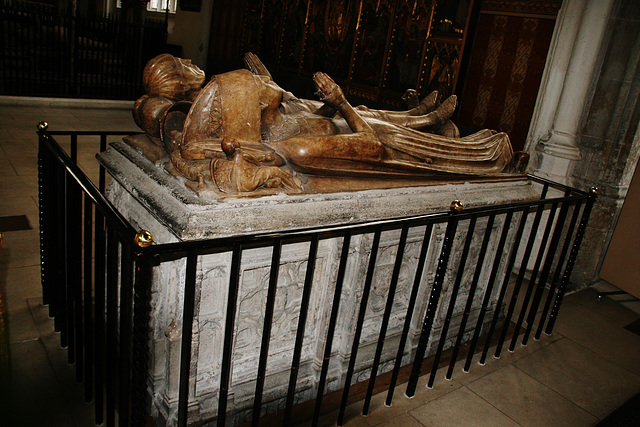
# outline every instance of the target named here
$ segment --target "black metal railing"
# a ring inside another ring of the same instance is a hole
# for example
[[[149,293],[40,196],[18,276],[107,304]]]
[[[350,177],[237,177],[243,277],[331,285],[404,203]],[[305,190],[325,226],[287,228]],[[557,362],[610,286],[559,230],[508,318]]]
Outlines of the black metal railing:
[[[381,236],[394,232],[398,236],[382,314],[375,326],[378,336],[363,391],[362,413],[367,415],[373,394],[381,391],[375,380],[386,371],[387,404],[391,404],[397,383],[407,381],[406,396],[414,396],[420,373],[429,373],[428,386],[433,386],[436,373],[448,359],[446,377],[450,379],[459,360],[468,372],[475,357],[483,365],[490,351],[498,358],[506,344],[512,352],[519,345],[552,332],[597,193],[585,192],[534,177],[528,177],[540,191],[538,200],[464,210],[458,201],[441,213],[338,226],[151,245],[145,230],[135,230],[104,196],[105,177],[102,169],[97,186],[76,165],[77,141],[78,132],[48,132],[44,126],[39,132],[39,189],[43,299],[53,318],[63,346],[68,348],[69,363],[75,364],[77,380],[84,381],[86,401],[94,401],[96,424],[143,425],[152,408],[149,393],[151,287],[152,270],[168,260],[184,259],[182,327],[177,404],[171,421],[183,426],[189,423],[189,404],[195,400],[191,362],[199,282],[198,267],[205,255],[230,254],[225,300],[224,329],[217,345],[220,349],[216,416],[218,426],[248,421],[257,426],[265,409],[265,386],[283,250],[289,245],[304,243],[307,247],[302,293],[295,310],[298,314],[286,392],[277,397],[281,411],[268,420],[286,425],[307,416],[315,426],[326,408],[323,401],[329,386],[329,366],[336,353],[333,348],[346,288],[354,289],[345,279],[353,243],[358,236],[369,235],[371,243],[356,305],[355,326],[346,368],[339,390],[337,423],[342,426],[356,384],[358,352],[377,272],[377,260],[381,251]],[[268,248],[272,254],[266,281],[259,354],[251,408],[238,408],[230,400],[234,338],[243,319],[237,317],[243,257],[254,248]],[[297,410],[299,375],[311,296],[314,289],[319,246],[328,239],[337,239],[339,252],[327,326],[324,330],[321,364],[310,409]],[[409,238],[418,245],[415,267],[410,271],[405,299],[396,296]],[[384,346],[389,340],[391,316],[402,300],[399,333],[393,359],[383,360]],[[96,133],[96,147],[103,152],[108,138],[121,134]],[[53,136],[70,135],[69,155],[58,144]],[[409,346],[412,324],[418,325],[415,345]],[[436,316],[438,309],[446,314],[439,321]]]
[[[99,16],[63,11],[52,5],[32,3],[20,6],[4,4],[0,6],[0,95],[114,99],[135,99],[143,93],[141,78],[144,64],[154,56],[166,51],[166,23],[162,20],[147,20],[142,24],[127,22],[116,15],[108,16]]]

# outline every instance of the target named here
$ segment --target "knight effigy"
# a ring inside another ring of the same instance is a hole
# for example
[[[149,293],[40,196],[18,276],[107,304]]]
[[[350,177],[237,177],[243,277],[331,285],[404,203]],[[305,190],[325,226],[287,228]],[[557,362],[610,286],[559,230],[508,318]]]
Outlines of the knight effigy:
[[[350,104],[339,85],[323,72],[314,73],[313,80],[319,100],[300,99],[276,84],[268,70],[256,55],[247,53],[243,59],[247,68],[213,76],[204,87],[205,73],[189,61],[164,54],[150,60],[144,69],[143,82],[146,94],[136,101],[133,112],[136,123],[156,145],[164,149],[170,160],[165,166],[168,171],[193,183],[196,190],[211,188],[218,194],[237,197],[282,193],[293,194],[342,191],[354,180],[382,181],[388,186],[401,186],[410,181],[423,183],[481,179],[499,180],[522,176],[528,159],[528,153],[513,151],[507,134],[486,129],[463,137],[451,119],[457,104],[455,94],[441,102],[436,91],[419,101],[415,91],[408,91],[404,98],[410,108],[403,111],[378,110]]]

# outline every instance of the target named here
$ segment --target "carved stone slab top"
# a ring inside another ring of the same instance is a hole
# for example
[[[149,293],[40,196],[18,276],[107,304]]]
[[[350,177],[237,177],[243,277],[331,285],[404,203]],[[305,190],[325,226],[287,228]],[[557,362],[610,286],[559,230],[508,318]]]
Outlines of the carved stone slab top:
[[[375,188],[367,190],[360,188],[345,188],[342,192],[291,195],[283,193],[251,198],[222,198],[214,191],[195,193],[186,185],[190,182],[165,170],[172,165],[159,149],[156,157],[151,153],[142,153],[137,139],[146,137],[142,135],[135,137],[127,137],[125,142],[112,143],[110,149],[98,155],[98,159],[116,181],[118,194],[112,194],[112,199],[121,204],[137,203],[180,240],[190,240],[260,232],[271,232],[330,225],[337,225],[447,211],[452,200],[457,199],[463,201],[466,207],[479,207],[540,198],[531,182],[524,177],[518,176],[510,180],[470,182],[464,181],[419,186],[420,181],[406,181],[406,186],[391,189]],[[155,234],[154,226],[149,224],[137,224]],[[372,183],[362,182],[363,187]]]

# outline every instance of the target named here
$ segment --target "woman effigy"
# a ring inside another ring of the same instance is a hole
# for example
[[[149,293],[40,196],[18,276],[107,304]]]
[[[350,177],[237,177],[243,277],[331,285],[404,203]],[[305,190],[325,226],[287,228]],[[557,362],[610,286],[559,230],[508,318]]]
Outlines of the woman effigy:
[[[238,70],[214,76],[200,92],[189,109],[181,129],[171,129],[166,146],[176,169],[189,179],[203,184],[210,179],[222,193],[247,194],[268,189],[293,193],[305,192],[306,176],[328,176],[346,179],[364,178],[391,179],[457,176],[497,178],[522,172],[522,160],[526,155],[514,155],[507,134],[485,130],[461,139],[454,124],[448,120],[455,108],[455,96],[437,106],[435,96],[428,97],[414,108],[403,112],[372,110],[362,107],[353,108],[346,99],[340,87],[326,74],[320,72],[312,76],[320,102],[298,99],[275,84],[267,70],[255,55],[247,54],[245,61],[249,70]],[[445,135],[426,132],[439,131]]]

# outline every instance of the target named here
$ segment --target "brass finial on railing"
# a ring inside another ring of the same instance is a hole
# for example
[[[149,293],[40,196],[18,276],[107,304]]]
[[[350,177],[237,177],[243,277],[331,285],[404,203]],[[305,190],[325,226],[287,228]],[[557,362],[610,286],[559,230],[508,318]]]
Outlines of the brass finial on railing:
[[[153,237],[151,233],[145,230],[142,230],[137,233],[136,234],[134,238],[135,242],[139,247],[144,248],[151,246],[153,243]]]
[[[452,211],[456,211],[458,212],[462,210],[464,206],[463,202],[460,202],[462,201],[455,199],[457,200],[452,201],[450,205],[450,210]]]
[[[45,121],[39,121],[37,127],[39,131],[46,131],[48,128],[48,123]]]
[[[589,191],[591,191],[589,192],[595,195],[597,195],[599,191],[599,188],[596,186],[592,186]]]

